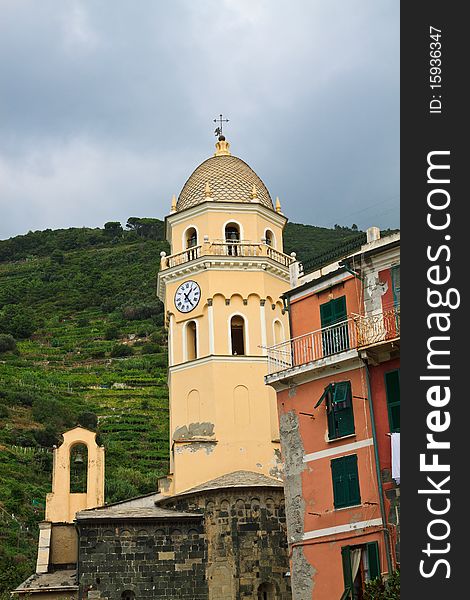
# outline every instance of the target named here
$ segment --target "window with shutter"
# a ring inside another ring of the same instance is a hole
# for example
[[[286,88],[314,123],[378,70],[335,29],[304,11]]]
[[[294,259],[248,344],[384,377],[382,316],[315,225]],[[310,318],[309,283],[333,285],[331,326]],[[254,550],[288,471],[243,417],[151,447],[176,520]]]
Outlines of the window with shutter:
[[[392,288],[394,304],[400,306],[400,265],[396,265],[391,268],[391,272]]]
[[[351,598],[351,593],[353,585],[352,576],[351,559],[350,554],[351,546],[346,546],[341,548],[342,561],[343,571],[344,587],[345,587],[341,600],[345,600]]]
[[[373,580],[381,576],[378,543],[376,541],[366,544],[366,548],[368,560],[368,574],[369,580]]]
[[[322,332],[322,339],[323,355],[325,356],[337,353],[349,349],[349,335],[347,323],[340,324],[347,320],[346,301],[346,295],[320,305],[320,312]],[[336,327],[331,327],[338,324]]]
[[[357,466],[357,455],[350,455],[331,460],[332,480],[333,486],[334,508],[342,508],[357,505],[361,503],[360,495],[358,469]]]
[[[353,434],[355,430],[354,425],[354,419],[352,402],[351,381],[345,381],[343,382],[337,382],[328,386],[325,391],[330,392],[326,394],[326,399],[328,422],[328,433],[329,439],[335,439],[344,436]]]
[[[349,546],[345,546],[341,548],[344,585],[344,591],[340,600],[361,600],[364,596],[364,584],[369,581],[374,580],[381,577],[380,563],[378,542],[374,541],[361,545]],[[355,562],[359,551],[360,560],[359,564]]]
[[[385,373],[385,381],[389,422],[390,432],[400,432],[400,383],[399,370],[396,370]]]

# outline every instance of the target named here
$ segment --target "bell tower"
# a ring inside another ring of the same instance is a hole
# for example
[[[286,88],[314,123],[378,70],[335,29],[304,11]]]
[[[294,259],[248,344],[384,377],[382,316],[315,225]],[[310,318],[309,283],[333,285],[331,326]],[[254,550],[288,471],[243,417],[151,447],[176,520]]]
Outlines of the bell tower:
[[[171,212],[166,218],[166,236],[171,245],[171,255],[162,254],[157,286],[158,295],[165,305],[169,338],[170,459],[170,475],[159,483],[162,494],[176,494],[226,474],[242,470],[278,477],[280,467],[278,423],[274,390],[263,383],[267,368],[265,348],[288,338],[288,321],[280,297],[289,285],[289,267],[294,259],[283,253],[283,229],[287,221],[277,198],[275,209],[266,186],[253,170],[241,159],[231,155],[229,142],[221,134],[216,144],[215,154],[199,165],[186,182],[177,200],[173,197]]]

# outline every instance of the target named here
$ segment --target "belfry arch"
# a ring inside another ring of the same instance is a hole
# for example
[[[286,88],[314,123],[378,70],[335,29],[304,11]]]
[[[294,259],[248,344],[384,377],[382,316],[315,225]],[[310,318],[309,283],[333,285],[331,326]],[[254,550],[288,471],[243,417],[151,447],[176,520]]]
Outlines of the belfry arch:
[[[54,449],[53,464],[52,492],[47,495],[45,520],[52,522],[72,523],[78,511],[103,505],[104,501],[104,448],[99,446],[96,442],[96,433],[81,427],[77,427],[63,434],[63,442],[58,448]],[[72,491],[73,480],[71,480],[72,461],[76,461],[78,457],[79,462],[74,464],[86,470],[86,485],[80,486],[85,491],[77,492]],[[78,453],[81,448],[82,453]]]

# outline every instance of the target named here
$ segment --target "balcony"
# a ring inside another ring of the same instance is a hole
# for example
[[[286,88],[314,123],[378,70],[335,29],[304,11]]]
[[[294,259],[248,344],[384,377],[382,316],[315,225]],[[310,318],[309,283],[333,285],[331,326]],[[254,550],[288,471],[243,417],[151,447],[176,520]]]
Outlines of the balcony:
[[[271,347],[267,349],[268,361],[268,375],[279,375],[284,371],[288,371],[308,365],[314,366],[320,360],[334,357],[351,350],[358,350],[400,339],[400,309],[399,305],[374,315],[354,315],[341,322],[289,340]]]
[[[203,244],[191,247],[181,252],[167,256],[163,253],[161,261],[161,270],[163,270],[189,263],[204,256],[243,258],[260,257],[266,257],[287,268],[295,261],[295,256],[289,256],[276,250],[272,247],[265,243],[255,243],[248,241],[230,241],[216,240],[211,242],[205,240]]]

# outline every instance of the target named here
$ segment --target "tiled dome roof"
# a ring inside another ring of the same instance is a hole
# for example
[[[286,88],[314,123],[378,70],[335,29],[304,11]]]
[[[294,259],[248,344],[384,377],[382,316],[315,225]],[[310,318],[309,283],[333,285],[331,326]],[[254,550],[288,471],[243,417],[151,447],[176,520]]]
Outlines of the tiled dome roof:
[[[253,186],[256,186],[256,196],[259,203],[273,210],[273,204],[269,193],[265,185],[255,172],[241,159],[228,154],[220,155],[216,154],[199,165],[186,182],[179,196],[176,206],[176,210],[180,211],[196,205],[204,201],[207,195],[205,191],[208,183],[210,190],[210,196],[214,201],[249,202],[253,196]]]

